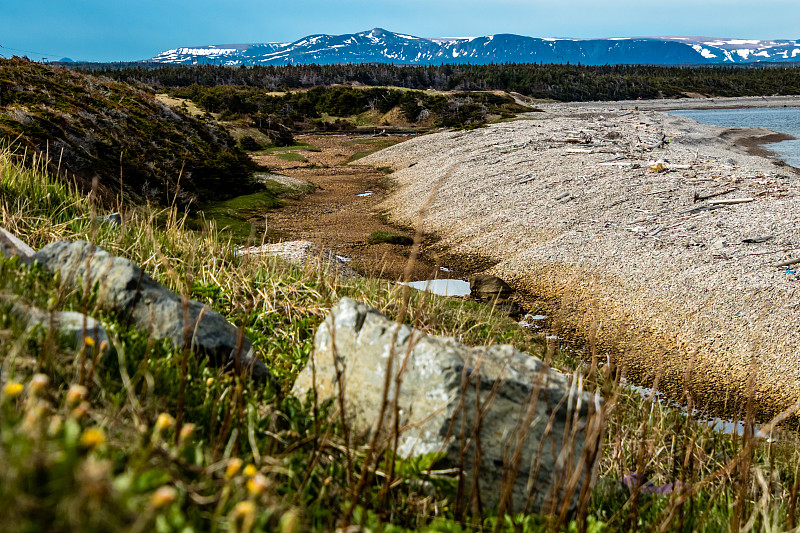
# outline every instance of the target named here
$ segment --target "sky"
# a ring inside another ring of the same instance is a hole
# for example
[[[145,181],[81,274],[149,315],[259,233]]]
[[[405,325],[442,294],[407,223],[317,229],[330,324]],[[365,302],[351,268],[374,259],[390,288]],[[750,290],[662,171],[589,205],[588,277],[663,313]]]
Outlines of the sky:
[[[700,36],[757,39],[800,39],[800,0],[406,0],[159,0],[120,1],[116,0],[0,0],[0,56],[25,55],[34,60],[56,60],[66,57],[79,61],[134,61],[152,57],[164,50],[185,46],[266,42],[290,42],[315,33],[340,34],[353,33],[379,27],[392,31],[424,37],[459,37],[511,33],[535,37],[566,37],[581,38],[655,36]]]

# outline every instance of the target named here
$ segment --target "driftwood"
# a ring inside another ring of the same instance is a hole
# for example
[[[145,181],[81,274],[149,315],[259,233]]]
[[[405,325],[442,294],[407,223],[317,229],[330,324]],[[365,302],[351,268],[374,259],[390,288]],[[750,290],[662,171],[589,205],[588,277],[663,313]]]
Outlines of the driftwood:
[[[696,202],[707,200],[716,197],[731,193],[738,189],[734,187],[724,191],[710,194],[706,195],[700,195],[696,192],[694,193],[693,198],[693,203],[698,203]]]
[[[777,268],[786,267],[794,265],[800,263],[800,258],[796,258],[794,259],[790,259],[773,265]]]
[[[769,241],[775,237],[772,235],[765,235],[761,236],[757,236],[743,239],[741,242],[747,244],[752,244],[763,243]]]
[[[714,200],[708,201],[709,205],[732,205],[751,202],[754,201],[754,198],[732,198],[730,199],[726,199]]]
[[[566,192],[559,195],[554,199],[556,200],[560,200],[566,198],[570,196],[570,192]]]
[[[718,209],[725,207],[724,205],[705,205],[685,210],[677,213],[677,215],[682,215],[691,214]]]

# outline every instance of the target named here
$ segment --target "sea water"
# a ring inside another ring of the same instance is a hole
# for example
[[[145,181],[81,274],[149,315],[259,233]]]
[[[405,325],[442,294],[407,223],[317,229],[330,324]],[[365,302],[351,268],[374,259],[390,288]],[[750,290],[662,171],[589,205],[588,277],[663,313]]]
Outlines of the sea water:
[[[687,117],[702,123],[715,126],[740,128],[759,127],[786,134],[795,137],[795,139],[775,143],[765,144],[764,148],[774,152],[789,165],[800,168],[800,107],[785,107],[778,108],[715,109],[709,110],[687,110],[669,111],[673,115]]]

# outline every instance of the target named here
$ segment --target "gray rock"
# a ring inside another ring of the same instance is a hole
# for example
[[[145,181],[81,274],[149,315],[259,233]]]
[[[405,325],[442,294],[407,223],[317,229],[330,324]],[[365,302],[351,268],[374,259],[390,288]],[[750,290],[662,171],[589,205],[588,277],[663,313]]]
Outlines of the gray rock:
[[[207,357],[214,366],[237,369],[249,369],[253,377],[259,380],[273,380],[271,375],[263,362],[256,359],[249,339],[238,329],[218,313],[196,301],[183,298],[156,282],[137,265],[126,259],[114,256],[93,244],[85,241],[60,241],[46,246],[35,254],[35,260],[52,272],[60,272],[60,282],[74,289],[87,290],[97,287],[97,308],[115,314],[120,321],[146,330],[157,339],[169,338],[179,348],[189,344],[194,353]]]
[[[107,349],[107,353],[111,353],[111,345],[107,333],[101,324],[93,318],[78,312],[66,311],[54,311],[50,312],[27,304],[18,297],[14,296],[9,297],[4,295],[0,299],[11,304],[10,311],[15,317],[23,323],[28,331],[38,328],[57,331],[61,340],[69,347],[73,349],[80,349],[86,346],[86,350],[90,357],[105,341]],[[91,338],[94,346],[87,344],[86,338]]]
[[[14,235],[3,228],[0,228],[0,251],[5,257],[10,258],[15,256],[19,257],[23,264],[29,265],[33,262],[34,250]]]
[[[581,391],[578,383],[546,366],[542,361],[508,346],[468,347],[451,338],[432,337],[391,320],[367,306],[344,297],[316,332],[313,355],[294,385],[293,393],[301,397],[314,389],[320,402],[337,397],[342,386],[346,420],[354,434],[367,438],[378,437],[383,446],[392,447],[391,428],[400,427],[396,451],[404,457],[444,453],[436,467],[457,468],[464,474],[463,495],[470,505],[497,506],[505,496],[504,509],[513,512],[551,510],[550,504],[575,508],[582,483],[591,483],[600,431],[600,417],[589,416],[599,409],[601,398]],[[382,399],[391,407],[397,399],[397,412],[390,407],[381,421]],[[383,396],[388,364],[390,368],[389,393]],[[400,380],[399,393],[395,381]]]
[[[480,274],[473,277],[470,281],[470,287],[472,296],[479,299],[486,300],[490,300],[505,299],[514,293],[513,289],[504,281],[500,278],[492,275]]]
[[[116,226],[121,226],[123,222],[123,216],[120,212],[115,212],[110,214],[96,217],[96,220],[101,223],[105,223]]]

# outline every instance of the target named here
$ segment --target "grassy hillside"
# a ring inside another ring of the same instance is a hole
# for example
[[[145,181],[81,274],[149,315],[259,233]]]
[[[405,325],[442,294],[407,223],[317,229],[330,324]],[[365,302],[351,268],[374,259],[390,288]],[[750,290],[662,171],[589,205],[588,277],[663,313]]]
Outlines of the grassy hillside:
[[[96,204],[8,150],[0,150],[0,224],[36,248],[58,239],[89,239],[113,253],[138,261],[150,275],[179,293],[205,302],[247,331],[256,351],[287,389],[308,357],[315,328],[342,295],[356,298],[429,333],[455,335],[469,344],[512,343],[557,365],[584,373],[587,385],[604,394],[605,437],[591,504],[575,516],[529,515],[499,519],[490,512],[471,513],[458,510],[456,484],[440,474],[429,456],[400,462],[387,452],[378,463],[365,463],[366,448],[345,438],[334,411],[273,390],[255,389],[249,380],[214,370],[191,359],[182,370],[183,353],[109,317],[98,316],[110,333],[115,356],[105,362],[86,357],[86,346],[76,351],[58,344],[48,330],[26,330],[9,311],[9,297],[48,309],[68,309],[94,314],[91,298],[79,292],[60,292],[54,278],[37,267],[26,269],[15,259],[0,261],[0,505],[4,510],[3,531],[157,531],[281,531],[332,531],[359,523],[374,532],[557,531],[662,531],[789,530],[797,524],[800,452],[794,433],[777,442],[718,434],[701,421],[625,389],[611,364],[600,369],[545,347],[540,338],[479,304],[428,296],[381,280],[337,281],[275,261],[240,258],[212,226],[201,234],[185,230],[176,210],[133,209],[122,227],[96,223]],[[656,484],[678,483],[676,491],[666,496],[625,489],[619,480],[631,472],[646,474]],[[340,523],[352,508],[351,522]],[[159,229],[154,220],[167,220]]]
[[[148,93],[119,82],[14,58],[10,60],[0,59],[0,140],[11,141],[28,155],[37,154],[49,160],[49,170],[69,181],[74,179],[84,191],[90,190],[94,180],[100,197],[109,204],[121,199],[167,205],[185,205],[196,199],[223,199],[254,191],[252,163],[236,146],[232,138],[212,123],[199,120],[165,106]]]

